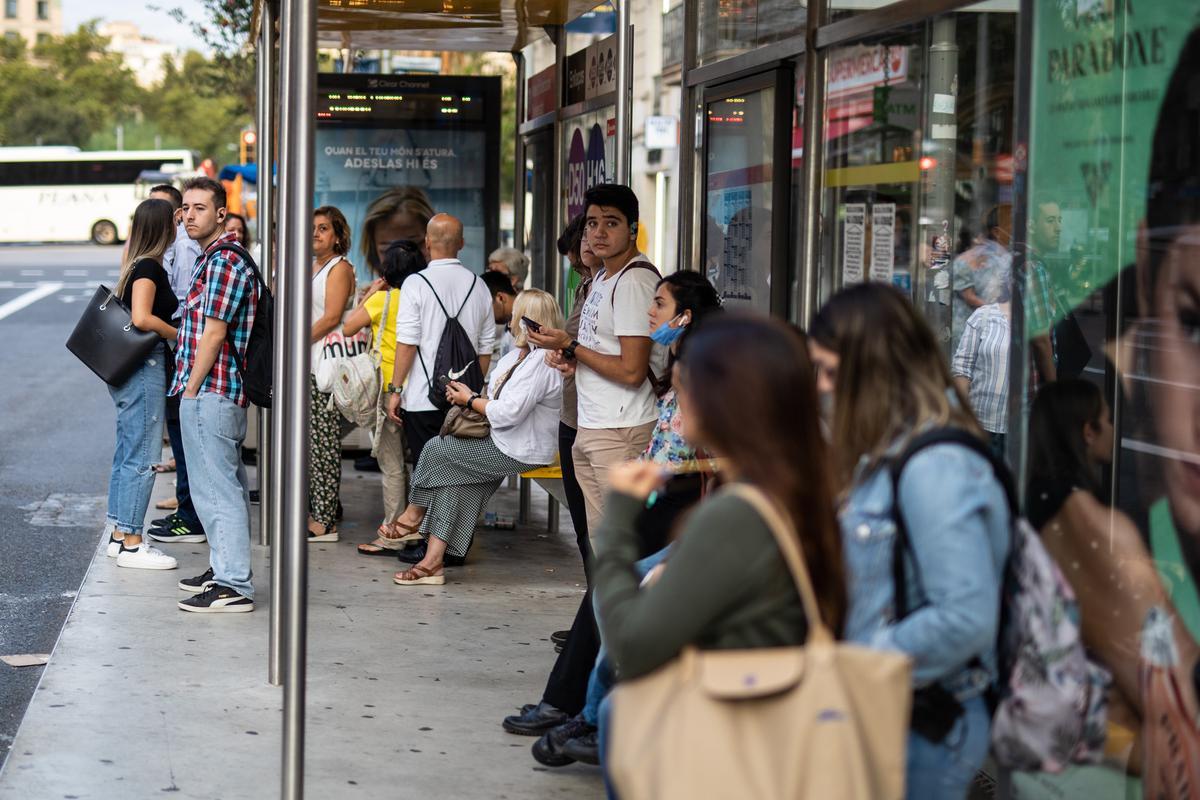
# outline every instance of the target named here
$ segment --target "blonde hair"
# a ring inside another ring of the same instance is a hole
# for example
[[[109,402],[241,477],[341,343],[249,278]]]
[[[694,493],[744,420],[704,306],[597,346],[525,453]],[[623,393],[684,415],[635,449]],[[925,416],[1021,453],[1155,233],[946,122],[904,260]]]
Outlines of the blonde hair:
[[[835,471],[841,492],[850,489],[860,460],[865,458],[870,468],[877,466],[897,440],[905,442],[925,427],[956,426],[982,438],[982,431],[972,413],[967,398],[953,382],[935,335],[907,297],[893,287],[876,282],[846,288],[827,301],[809,328],[810,339],[839,356],[831,440]]]
[[[527,333],[520,324],[521,317],[526,317],[544,326],[559,329],[565,327],[561,311],[553,296],[541,289],[526,289],[518,294],[513,305],[513,318],[510,326],[517,347],[525,347],[528,342]]]
[[[375,243],[375,229],[382,222],[402,212],[418,218],[423,231],[435,213],[428,195],[419,187],[403,186],[392,189],[375,199],[368,207],[362,226],[361,247],[369,265],[378,273],[380,266]],[[418,241],[414,243],[421,247],[422,242]]]
[[[149,258],[160,263],[166,250],[172,243],[175,235],[174,208],[169,201],[161,199],[148,199],[141,202],[136,208],[132,219],[126,259],[123,264],[115,290],[116,296],[123,296],[134,267],[141,260]]]

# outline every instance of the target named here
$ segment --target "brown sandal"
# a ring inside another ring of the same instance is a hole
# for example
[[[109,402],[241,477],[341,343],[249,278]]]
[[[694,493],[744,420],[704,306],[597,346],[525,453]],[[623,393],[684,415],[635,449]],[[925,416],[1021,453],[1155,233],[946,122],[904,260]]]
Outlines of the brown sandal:
[[[378,537],[392,542],[407,542],[419,540],[423,538],[419,531],[419,526],[415,527],[402,524],[398,520],[380,526],[377,530]],[[394,535],[397,529],[405,531],[401,536]]]
[[[394,583],[398,585],[444,585],[445,581],[442,565],[433,570],[416,563],[410,569],[394,574]]]

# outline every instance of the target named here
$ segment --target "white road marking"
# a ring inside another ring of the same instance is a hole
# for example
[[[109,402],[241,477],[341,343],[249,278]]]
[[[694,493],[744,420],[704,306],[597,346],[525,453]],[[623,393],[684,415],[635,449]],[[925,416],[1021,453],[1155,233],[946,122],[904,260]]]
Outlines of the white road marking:
[[[39,288],[48,282],[43,281],[38,282],[30,281],[25,282],[5,281],[0,281],[0,290],[5,289],[13,289],[26,290]],[[97,282],[61,282],[63,290],[93,290],[100,284]]]
[[[65,285],[61,282],[48,282],[0,306],[0,321],[30,305],[61,290]]]
[[[26,270],[21,270],[19,274],[24,277],[36,277],[45,275],[44,270],[32,269],[24,269]]]
[[[90,273],[86,270],[68,269],[64,271],[64,277],[87,277]]]

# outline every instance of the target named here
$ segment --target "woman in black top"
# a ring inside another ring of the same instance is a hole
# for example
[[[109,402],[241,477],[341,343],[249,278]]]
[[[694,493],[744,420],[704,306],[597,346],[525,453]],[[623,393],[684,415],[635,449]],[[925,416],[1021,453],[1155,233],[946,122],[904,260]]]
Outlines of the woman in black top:
[[[161,447],[170,349],[168,343],[174,343],[178,331],[170,323],[178,304],[162,262],[163,254],[175,239],[174,210],[168,201],[153,199],[142,202],[134,213],[125,261],[115,291],[131,314],[132,324],[140,330],[156,332],[164,339],[150,354],[139,369],[120,387],[108,387],[116,408],[117,423],[116,440],[108,497],[107,526],[110,535],[106,554],[116,558],[119,567],[147,569],[175,569],[176,560],[144,542],[141,535],[155,475],[152,465],[161,453]]]

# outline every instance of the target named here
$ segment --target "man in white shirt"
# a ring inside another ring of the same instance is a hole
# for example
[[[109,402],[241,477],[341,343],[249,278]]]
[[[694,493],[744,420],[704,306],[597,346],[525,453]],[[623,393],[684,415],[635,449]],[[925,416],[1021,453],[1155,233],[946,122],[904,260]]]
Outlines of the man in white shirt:
[[[431,258],[426,269],[409,277],[403,284],[396,325],[397,343],[393,375],[388,388],[387,415],[403,427],[415,462],[427,442],[438,435],[447,412],[436,407],[428,397],[438,350],[449,314],[455,314],[478,356],[481,373],[486,374],[491,358],[495,335],[495,321],[490,293],[480,278],[464,267],[457,257],[464,245],[462,221],[447,214],[437,214],[427,225],[426,241]]]
[[[580,316],[578,339],[573,341],[564,331],[543,328],[540,333],[530,333],[530,341],[542,348],[562,351],[557,359],[563,372],[574,372],[578,399],[578,433],[572,451],[576,475],[585,499],[589,532],[597,530],[611,467],[642,455],[647,446],[657,417],[654,381],[666,368],[667,350],[651,341],[648,314],[661,274],[637,248],[638,200],[630,188],[615,184],[601,184],[587,191],[585,198],[585,234],[593,252],[603,260],[604,268],[596,273]]]

